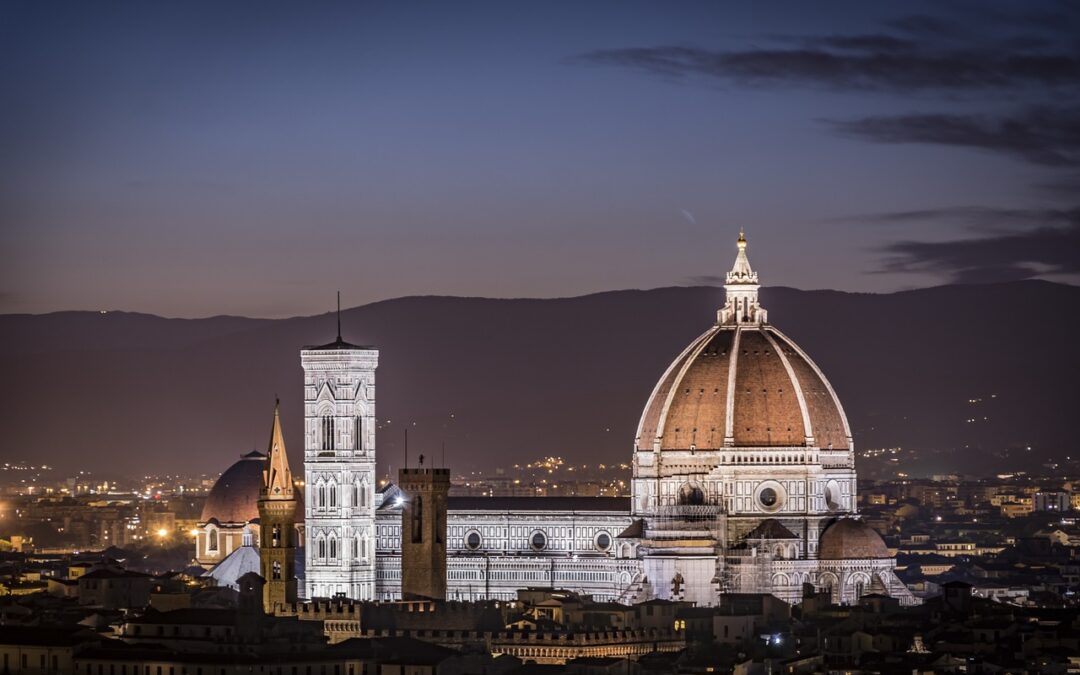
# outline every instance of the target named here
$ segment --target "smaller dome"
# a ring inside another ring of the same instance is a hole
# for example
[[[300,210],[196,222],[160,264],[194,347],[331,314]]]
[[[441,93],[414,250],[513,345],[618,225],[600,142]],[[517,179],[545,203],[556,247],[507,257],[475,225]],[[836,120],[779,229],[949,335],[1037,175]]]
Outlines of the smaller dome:
[[[262,486],[266,455],[257,451],[252,451],[228,468],[215,483],[208,496],[203,508],[201,522],[206,522],[214,518],[220,523],[246,523],[259,519],[258,506],[259,493]]]
[[[220,476],[212,488],[203,506],[200,522],[205,523],[215,518],[218,523],[249,523],[259,518],[258,502],[264,479],[263,472],[266,466],[266,455],[258,451],[253,451],[243,456]],[[296,504],[296,524],[303,525],[305,515],[303,491],[298,484],[293,491]]]
[[[889,551],[882,538],[874,529],[862,521],[850,518],[842,518],[830,524],[820,536],[819,545],[819,559],[830,560],[857,559],[873,559],[890,558]]]

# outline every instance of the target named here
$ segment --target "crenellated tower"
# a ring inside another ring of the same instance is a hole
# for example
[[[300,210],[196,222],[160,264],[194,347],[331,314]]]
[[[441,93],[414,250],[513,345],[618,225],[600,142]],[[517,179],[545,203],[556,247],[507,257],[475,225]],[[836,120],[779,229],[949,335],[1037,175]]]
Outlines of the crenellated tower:
[[[306,524],[305,587],[307,598],[341,596],[362,600],[375,598],[375,449],[376,429],[375,406],[375,371],[378,364],[378,349],[350,344],[341,338],[339,313],[337,340],[329,344],[305,347],[301,352],[301,362],[304,373],[305,445],[305,520]]]

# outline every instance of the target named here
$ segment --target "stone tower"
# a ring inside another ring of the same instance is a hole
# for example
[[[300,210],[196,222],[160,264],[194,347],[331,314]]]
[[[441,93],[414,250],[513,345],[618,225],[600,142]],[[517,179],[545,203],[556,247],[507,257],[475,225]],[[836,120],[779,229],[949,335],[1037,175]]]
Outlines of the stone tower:
[[[408,468],[399,470],[399,486],[404,494],[401,529],[402,599],[423,598],[442,600],[446,599],[447,577],[446,540],[447,532],[447,501],[450,484],[450,471],[445,468]]]
[[[301,352],[305,397],[305,522],[306,526],[305,589],[307,598],[341,596],[361,600],[375,599],[375,373],[378,361],[378,349],[350,344],[341,339],[339,318],[337,340],[326,345],[305,347]]]
[[[273,613],[276,608],[297,602],[297,584],[295,565],[297,538],[296,517],[297,501],[281,428],[278,406],[275,407],[272,430],[258,503],[260,535],[260,570],[266,585],[262,587],[263,608],[268,613]]]

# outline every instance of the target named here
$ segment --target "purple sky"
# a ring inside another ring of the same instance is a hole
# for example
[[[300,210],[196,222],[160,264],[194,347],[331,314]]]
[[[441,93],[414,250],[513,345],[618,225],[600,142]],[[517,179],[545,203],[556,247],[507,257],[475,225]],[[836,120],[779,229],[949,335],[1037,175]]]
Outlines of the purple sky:
[[[1080,39],[1080,6],[1070,2],[785,3],[340,3],[47,3],[36,0],[0,6],[0,313],[120,308],[183,317],[229,314],[275,317],[324,311],[338,288],[349,305],[408,294],[558,297],[608,289],[706,283],[730,267],[732,240],[744,225],[765,284],[876,291],[947,282],[1040,277],[1076,282],[1080,275]]]

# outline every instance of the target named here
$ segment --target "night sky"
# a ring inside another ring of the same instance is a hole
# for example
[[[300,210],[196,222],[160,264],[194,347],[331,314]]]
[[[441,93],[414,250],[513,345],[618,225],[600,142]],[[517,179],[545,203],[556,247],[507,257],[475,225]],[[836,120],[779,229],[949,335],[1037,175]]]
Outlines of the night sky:
[[[1037,277],[1074,282],[1080,278],[1080,4],[1067,2],[787,3],[482,3],[30,2],[0,4],[0,313],[124,309],[185,318],[223,314],[276,317],[324,312],[339,288],[348,305],[413,294],[552,297],[610,289],[712,283],[730,266],[734,236],[744,226],[765,284],[866,291]]]

